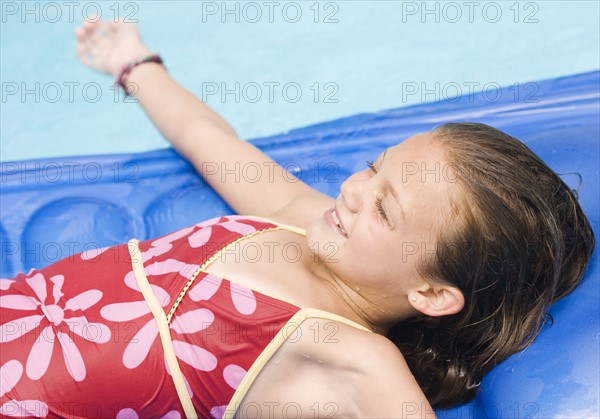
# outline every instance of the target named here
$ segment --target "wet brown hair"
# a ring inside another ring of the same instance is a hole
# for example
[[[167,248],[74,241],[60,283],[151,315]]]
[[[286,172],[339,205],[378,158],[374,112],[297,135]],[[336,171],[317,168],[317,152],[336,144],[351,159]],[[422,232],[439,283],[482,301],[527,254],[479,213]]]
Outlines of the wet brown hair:
[[[475,123],[450,123],[433,129],[434,138],[445,148],[460,197],[450,218],[438,235],[435,254],[417,267],[424,279],[452,284],[461,290],[465,298],[464,308],[457,314],[441,317],[418,316],[401,322],[391,329],[388,336],[400,349],[417,381],[433,406],[439,408],[450,407],[473,399],[484,375],[498,363],[529,345],[549,318],[548,310],[552,304],[569,293],[580,283],[595,245],[593,231],[573,192],[560,177],[526,146],[515,138],[487,125]]]

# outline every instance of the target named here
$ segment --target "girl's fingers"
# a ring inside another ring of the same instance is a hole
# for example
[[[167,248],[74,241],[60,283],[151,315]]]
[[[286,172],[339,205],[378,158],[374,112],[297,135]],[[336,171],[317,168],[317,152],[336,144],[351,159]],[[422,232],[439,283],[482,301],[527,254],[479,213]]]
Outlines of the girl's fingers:
[[[78,44],[76,48],[76,52],[78,56],[79,56],[83,55],[86,49],[84,46],[84,44]]]
[[[93,23],[88,20],[84,20],[83,22],[83,26],[84,32],[88,34],[92,32],[93,30]]]
[[[98,46],[96,45],[91,45],[89,49],[88,48],[88,52],[92,59],[93,61],[93,57],[97,57],[99,53]]]
[[[88,20],[89,19],[84,20],[83,25],[84,31],[89,35],[93,35],[101,23],[105,23],[101,20],[97,20],[96,22],[95,18],[91,18]]]
[[[119,23],[121,21],[117,21],[111,20],[108,24],[108,28],[109,32],[114,33],[118,29]]]
[[[92,43],[96,43],[97,42],[101,39],[100,30],[100,25],[98,24],[96,24],[93,29],[95,29],[91,32],[90,36]]]
[[[82,63],[86,65],[91,66],[93,61],[90,54],[89,53],[88,49],[81,44],[79,45],[78,45],[76,50],[79,58]]]
[[[81,27],[76,27],[75,30],[75,34],[78,40],[81,42],[84,40],[85,32],[83,28]]]

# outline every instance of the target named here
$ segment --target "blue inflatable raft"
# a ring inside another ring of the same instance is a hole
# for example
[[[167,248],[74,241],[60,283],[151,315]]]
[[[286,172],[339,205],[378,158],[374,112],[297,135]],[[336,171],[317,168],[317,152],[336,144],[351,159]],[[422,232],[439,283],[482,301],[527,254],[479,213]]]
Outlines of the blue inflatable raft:
[[[2,277],[11,277],[18,272],[41,267],[83,250],[126,242],[131,236],[142,240],[163,234],[214,216],[233,212],[171,148],[138,154],[92,156],[10,162],[1,164],[0,225]],[[298,129],[281,135],[253,140],[255,144],[299,178],[331,196],[337,196],[342,181],[387,147],[446,122],[472,121],[490,124],[522,140],[557,172],[577,193],[598,237],[599,219],[600,71],[532,83],[534,94],[516,101],[513,90],[501,89],[494,95],[461,97],[454,100],[357,115]],[[546,326],[534,344],[499,365],[486,376],[474,401],[458,408],[437,412],[439,418],[530,418],[600,417],[600,279],[597,247],[583,284],[552,308],[554,324]]]

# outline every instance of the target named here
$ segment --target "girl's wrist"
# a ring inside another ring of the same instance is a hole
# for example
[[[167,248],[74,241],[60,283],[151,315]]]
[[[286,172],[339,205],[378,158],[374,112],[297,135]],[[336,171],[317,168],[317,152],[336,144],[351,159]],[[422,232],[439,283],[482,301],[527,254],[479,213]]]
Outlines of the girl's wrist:
[[[163,61],[161,57],[157,54],[149,53],[145,55],[128,62],[122,64],[115,78],[115,85],[119,86],[124,90],[125,96],[129,96],[131,93],[128,89],[127,82],[132,71],[134,71],[138,66],[143,65],[149,63],[155,63],[163,66]]]
[[[141,59],[147,56],[152,54],[152,52],[144,48],[142,49],[136,50],[136,52],[129,54],[126,59],[113,60],[115,63],[110,66],[110,73],[115,80],[120,74],[124,66],[136,60]]]

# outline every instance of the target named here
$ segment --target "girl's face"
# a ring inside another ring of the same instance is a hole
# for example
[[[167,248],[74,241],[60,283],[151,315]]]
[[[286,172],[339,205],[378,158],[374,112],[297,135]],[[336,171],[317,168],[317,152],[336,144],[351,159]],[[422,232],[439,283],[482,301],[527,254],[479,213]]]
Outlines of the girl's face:
[[[332,208],[310,226],[307,232],[308,244],[332,273],[364,298],[384,310],[391,312],[398,309],[398,297],[407,299],[407,293],[424,282],[415,269],[417,264],[435,252],[435,235],[448,219],[451,193],[455,189],[444,151],[430,132],[414,136],[383,152],[371,166],[349,177],[341,186],[341,192]]]

